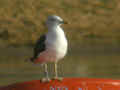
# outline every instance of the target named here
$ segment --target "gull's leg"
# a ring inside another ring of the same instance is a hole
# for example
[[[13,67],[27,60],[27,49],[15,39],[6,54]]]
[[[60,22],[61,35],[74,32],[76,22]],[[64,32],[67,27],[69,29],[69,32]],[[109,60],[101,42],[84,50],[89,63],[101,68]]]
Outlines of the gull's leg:
[[[41,78],[43,79],[40,81],[45,82],[49,82],[50,80],[48,73],[48,69],[47,64],[44,64],[45,73],[44,71],[45,75],[45,78]]]
[[[62,77],[58,77],[58,73],[57,66],[57,62],[55,62],[54,65],[54,69],[55,75],[54,79],[56,79],[62,81],[63,78]]]

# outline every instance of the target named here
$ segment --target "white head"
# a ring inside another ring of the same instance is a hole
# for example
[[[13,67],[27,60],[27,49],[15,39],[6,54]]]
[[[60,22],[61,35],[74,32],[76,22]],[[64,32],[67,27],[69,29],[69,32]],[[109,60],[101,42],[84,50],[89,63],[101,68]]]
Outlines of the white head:
[[[54,15],[50,16],[48,16],[48,18],[46,22],[47,26],[49,27],[54,25],[55,26],[62,25],[60,24],[65,24],[67,23],[63,21],[63,19],[58,16]]]

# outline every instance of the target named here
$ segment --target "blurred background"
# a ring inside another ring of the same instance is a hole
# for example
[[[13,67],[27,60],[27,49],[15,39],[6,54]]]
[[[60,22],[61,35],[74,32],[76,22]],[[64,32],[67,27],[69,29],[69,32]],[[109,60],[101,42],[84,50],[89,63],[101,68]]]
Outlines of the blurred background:
[[[60,76],[67,77],[78,77],[101,78],[107,78],[120,79],[120,60],[119,62],[120,56],[120,1],[118,0],[61,0],[17,0],[0,0],[0,86],[30,80],[38,80],[44,76],[42,67],[38,65],[36,67],[29,62],[25,62],[25,60],[31,57],[33,53],[33,48],[36,41],[43,33],[47,32],[47,29],[44,24],[48,15],[57,15],[61,17],[70,23],[67,25],[63,25],[64,30],[67,36],[69,44],[69,48],[67,56],[59,62],[59,72]],[[49,68],[50,76],[53,77],[53,64],[49,62]]]

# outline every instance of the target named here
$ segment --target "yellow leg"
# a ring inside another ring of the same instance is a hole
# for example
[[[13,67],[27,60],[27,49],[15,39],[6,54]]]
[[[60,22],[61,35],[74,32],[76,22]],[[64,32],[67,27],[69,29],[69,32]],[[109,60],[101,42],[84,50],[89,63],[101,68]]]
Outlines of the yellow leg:
[[[54,65],[54,69],[55,75],[54,79],[56,79],[62,81],[62,77],[58,77],[58,73],[57,66],[57,62],[55,62]]]
[[[49,78],[48,72],[48,68],[46,63],[45,66],[45,74],[46,78]]]
[[[44,64],[45,73],[44,71],[45,75],[45,78],[41,78],[43,79],[40,81],[45,82],[49,82],[50,80],[48,73],[48,69],[47,64]]]
[[[58,78],[58,74],[57,67],[57,61],[56,63],[55,61],[54,66],[55,78]]]

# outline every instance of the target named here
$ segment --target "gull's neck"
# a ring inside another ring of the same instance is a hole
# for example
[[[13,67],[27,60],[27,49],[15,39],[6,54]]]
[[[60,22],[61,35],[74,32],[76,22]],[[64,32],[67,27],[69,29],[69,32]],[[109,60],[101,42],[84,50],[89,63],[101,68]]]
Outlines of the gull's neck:
[[[59,26],[61,25],[50,25],[52,26],[48,26],[48,33],[49,35],[57,37],[57,36],[60,37],[65,37],[63,29]]]
[[[52,25],[47,25],[48,29],[48,32],[56,32],[60,30],[61,30],[63,29],[59,26],[61,25],[54,24]]]

